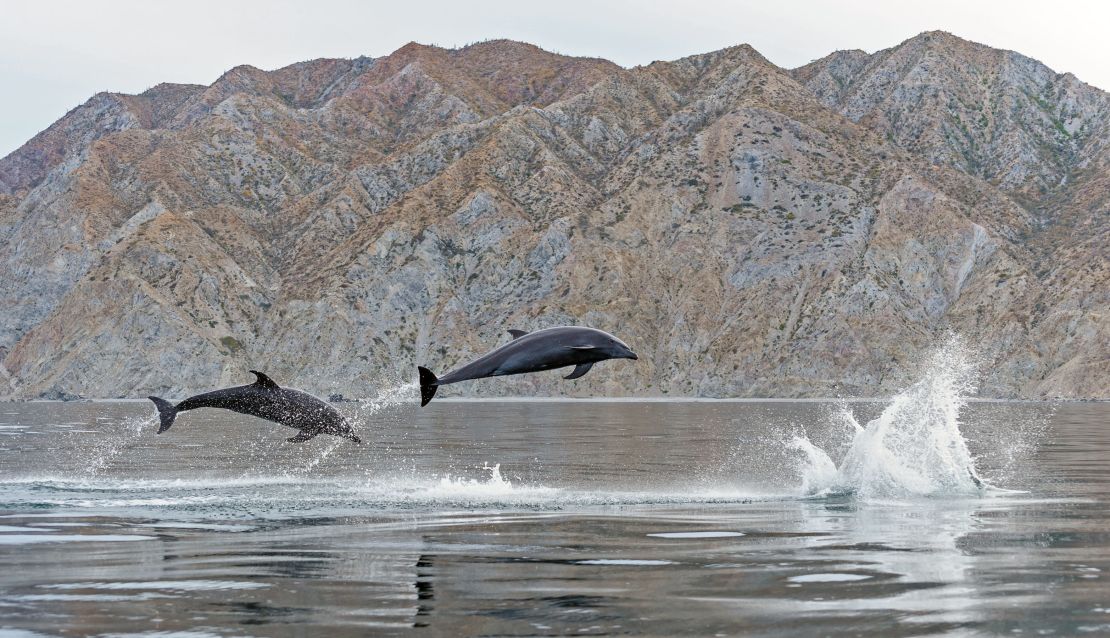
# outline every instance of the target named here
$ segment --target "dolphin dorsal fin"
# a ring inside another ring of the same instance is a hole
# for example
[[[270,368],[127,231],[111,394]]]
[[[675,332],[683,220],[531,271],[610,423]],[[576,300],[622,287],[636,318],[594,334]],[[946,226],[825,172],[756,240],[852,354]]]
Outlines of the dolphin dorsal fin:
[[[529,333],[521,330],[513,329],[509,329],[508,332],[514,340],[521,337]]]
[[[269,389],[279,389],[279,385],[263,373],[255,370],[248,371],[255,375],[257,379],[253,385],[254,385]]]

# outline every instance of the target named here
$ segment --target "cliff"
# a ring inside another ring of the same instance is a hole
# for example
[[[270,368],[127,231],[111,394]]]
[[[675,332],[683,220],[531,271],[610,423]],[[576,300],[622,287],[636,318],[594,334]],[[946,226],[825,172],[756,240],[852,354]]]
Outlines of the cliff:
[[[747,45],[626,70],[604,60],[560,56],[517,42],[491,41],[452,51],[412,43],[381,59],[314,60],[270,72],[237,66],[210,86],[160,85],[137,96],[99,93],[0,163],[0,397],[178,395],[248,381],[247,368],[263,369],[280,382],[325,394],[364,396],[413,376],[418,363],[442,372],[508,339],[504,331],[576,323],[611,330],[641,354],[639,362],[600,365],[583,380],[566,383],[553,373],[446,387],[443,393],[782,397],[889,394],[913,378],[922,352],[950,329],[966,336],[982,358],[982,395],[1002,397],[1110,397],[1110,95],[1024,57],[933,31],[878,53],[839,52],[795,70],[778,69]]]

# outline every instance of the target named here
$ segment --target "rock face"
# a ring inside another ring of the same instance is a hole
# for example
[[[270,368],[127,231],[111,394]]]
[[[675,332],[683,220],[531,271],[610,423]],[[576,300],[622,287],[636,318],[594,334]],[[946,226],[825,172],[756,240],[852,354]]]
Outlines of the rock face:
[[[101,94],[74,110],[0,163],[0,397],[183,395],[245,380],[249,367],[323,395],[363,396],[412,378],[417,362],[442,372],[508,339],[504,331],[573,323],[607,329],[633,345],[641,360],[601,365],[577,383],[547,373],[449,387],[443,393],[790,397],[888,394],[911,380],[925,350],[950,330],[964,334],[983,362],[982,395],[1003,397],[1110,397],[1110,96],[1015,53],[990,49],[943,33],[925,33],[885,52],[841,51],[794,71],[779,69],[747,45],[627,70],[603,60],[565,57],[516,42],[492,41],[453,51],[411,44],[382,59],[314,60],[271,72],[237,66],[210,86],[160,85],[138,96]]]

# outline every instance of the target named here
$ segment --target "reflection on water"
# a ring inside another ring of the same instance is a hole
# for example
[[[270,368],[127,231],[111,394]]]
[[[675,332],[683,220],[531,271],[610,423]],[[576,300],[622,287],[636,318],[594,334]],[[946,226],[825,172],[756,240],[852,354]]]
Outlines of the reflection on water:
[[[971,403],[959,415],[976,471],[1000,489],[918,497],[806,492],[809,468],[792,441],[801,434],[818,449],[844,454],[844,406],[833,403],[657,402],[436,402],[423,409],[399,398],[342,407],[357,416],[364,445],[321,438],[301,446],[285,444],[280,426],[218,411],[189,413],[171,432],[156,436],[152,408],[144,403],[7,404],[0,418],[0,635],[190,634],[279,636],[429,633],[437,635],[793,635],[1078,634],[1110,632],[1107,471],[1110,405],[1086,404]],[[846,407],[857,424],[874,422],[890,405],[854,402]]]

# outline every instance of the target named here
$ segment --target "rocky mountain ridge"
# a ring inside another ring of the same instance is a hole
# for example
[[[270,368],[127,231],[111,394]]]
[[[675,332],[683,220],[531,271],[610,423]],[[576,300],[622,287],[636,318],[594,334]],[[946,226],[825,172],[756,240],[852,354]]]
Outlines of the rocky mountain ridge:
[[[1109,397],[1110,96],[1021,56],[932,31],[877,54],[841,51],[793,71],[777,68],[747,45],[626,70],[604,60],[565,57],[517,42],[491,41],[452,51],[411,44],[381,59],[313,60],[270,72],[237,66],[208,87],[162,84],[137,96],[98,94],[0,162],[0,299],[0,396],[18,397],[182,395],[243,380],[249,367],[308,390],[358,397],[409,379],[417,363],[443,371],[507,339],[504,331],[580,322],[613,331],[641,353],[636,365],[599,366],[582,380],[567,383],[550,373],[443,389],[478,394],[725,396],[881,395],[911,380],[924,351],[948,331],[963,333],[983,361],[982,395],[1005,397]]]

